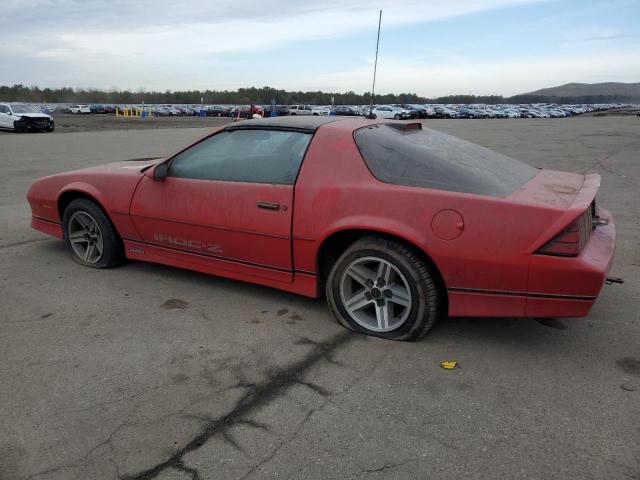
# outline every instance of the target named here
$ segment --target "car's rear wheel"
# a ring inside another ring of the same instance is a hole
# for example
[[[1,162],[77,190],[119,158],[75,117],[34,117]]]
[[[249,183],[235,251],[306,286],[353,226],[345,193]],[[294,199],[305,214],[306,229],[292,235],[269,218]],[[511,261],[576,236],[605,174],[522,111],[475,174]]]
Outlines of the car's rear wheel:
[[[117,232],[109,219],[100,207],[90,200],[80,198],[70,202],[64,212],[63,218],[64,238],[74,260],[81,265],[93,268],[112,268],[121,263],[124,258],[124,250],[122,242]]]
[[[426,334],[439,316],[440,308],[440,296],[434,277],[429,267],[412,249],[400,242],[377,236],[368,236],[357,241],[344,252],[333,266],[327,280],[325,290],[329,306],[338,321],[346,327],[360,333],[396,340],[412,340],[420,338]]]

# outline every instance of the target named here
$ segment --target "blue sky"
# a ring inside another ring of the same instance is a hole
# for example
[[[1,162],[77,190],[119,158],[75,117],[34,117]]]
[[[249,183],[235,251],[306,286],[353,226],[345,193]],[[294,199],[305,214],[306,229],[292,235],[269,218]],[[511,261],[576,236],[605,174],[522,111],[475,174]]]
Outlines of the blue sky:
[[[143,89],[234,89],[245,86],[269,86],[294,90],[355,91],[361,93],[370,89],[378,10],[384,9],[377,86],[377,92],[413,92],[430,97],[458,93],[510,95],[571,82],[640,81],[640,0],[378,0],[331,0],[309,2],[302,0],[188,0],[2,0],[0,19],[0,84]]]

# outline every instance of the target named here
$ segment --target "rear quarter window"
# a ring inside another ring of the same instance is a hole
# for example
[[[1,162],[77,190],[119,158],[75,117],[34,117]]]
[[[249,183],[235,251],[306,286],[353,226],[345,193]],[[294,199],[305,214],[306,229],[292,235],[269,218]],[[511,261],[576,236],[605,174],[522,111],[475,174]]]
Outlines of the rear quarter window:
[[[467,141],[429,129],[417,130],[404,130],[388,124],[376,124],[358,129],[354,134],[355,141],[370,171],[380,181],[393,184],[499,197],[506,197],[522,186],[537,174],[537,170],[524,163]]]

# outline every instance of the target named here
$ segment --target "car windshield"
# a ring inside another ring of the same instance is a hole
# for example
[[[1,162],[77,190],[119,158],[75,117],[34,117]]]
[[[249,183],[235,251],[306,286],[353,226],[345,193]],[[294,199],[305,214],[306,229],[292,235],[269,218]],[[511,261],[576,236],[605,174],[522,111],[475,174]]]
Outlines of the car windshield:
[[[356,130],[354,137],[364,160],[374,176],[381,181],[394,184],[492,196],[507,197],[536,175],[537,170],[519,161],[472,143],[430,129],[418,130],[404,130],[388,124],[377,124]]]
[[[11,107],[14,113],[40,113],[40,109],[37,107],[33,105],[12,105]]]

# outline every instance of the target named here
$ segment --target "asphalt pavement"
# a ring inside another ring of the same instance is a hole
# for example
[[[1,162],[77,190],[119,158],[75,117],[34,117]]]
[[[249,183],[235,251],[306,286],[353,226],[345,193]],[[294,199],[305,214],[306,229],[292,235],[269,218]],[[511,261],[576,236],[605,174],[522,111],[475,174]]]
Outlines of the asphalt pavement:
[[[81,267],[71,260],[62,242],[29,229],[30,213],[25,197],[30,182],[44,175],[107,162],[168,154],[208,131],[201,128],[114,130],[25,135],[0,132],[0,250],[2,305],[0,309],[0,480],[215,479],[640,479],[640,117],[595,117],[564,119],[446,120],[425,121],[426,125],[481,144],[539,167],[602,174],[603,180],[598,202],[613,213],[618,228],[618,248],[612,274],[626,279],[625,285],[606,286],[588,318],[564,320],[446,318],[423,341],[412,343],[386,341],[348,333],[334,321],[324,303],[257,286],[157,265],[132,262],[113,270],[100,271]],[[457,360],[459,368],[447,371],[439,366],[442,360]]]

